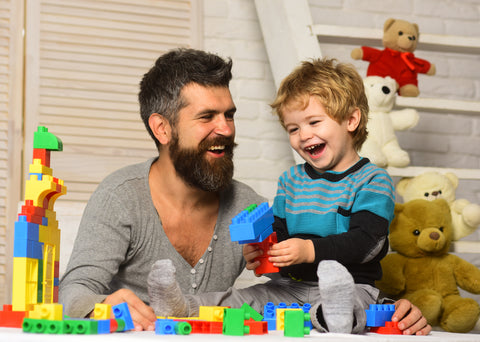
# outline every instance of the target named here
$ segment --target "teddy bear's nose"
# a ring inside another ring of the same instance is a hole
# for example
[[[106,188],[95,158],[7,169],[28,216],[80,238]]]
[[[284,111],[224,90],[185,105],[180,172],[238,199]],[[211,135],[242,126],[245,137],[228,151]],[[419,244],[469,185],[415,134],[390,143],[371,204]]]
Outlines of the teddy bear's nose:
[[[385,94],[389,94],[390,92],[390,88],[386,87],[388,86],[383,86],[382,88],[382,92]]]
[[[440,238],[440,234],[437,232],[431,232],[429,235],[429,237],[433,240],[438,240]]]

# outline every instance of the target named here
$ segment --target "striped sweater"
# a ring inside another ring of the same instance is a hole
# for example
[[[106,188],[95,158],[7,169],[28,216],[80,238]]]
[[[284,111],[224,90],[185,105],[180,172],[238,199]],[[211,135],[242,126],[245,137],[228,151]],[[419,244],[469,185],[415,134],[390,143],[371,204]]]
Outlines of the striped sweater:
[[[294,166],[280,176],[278,183],[278,188],[273,207],[275,219],[274,228],[280,241],[292,237],[311,239],[315,249],[315,262],[311,264],[292,265],[281,270],[282,275],[301,280],[317,280],[316,269],[320,260],[335,260],[346,266],[357,283],[373,284],[375,280],[381,278],[380,261],[388,251],[388,226],[393,218],[394,206],[394,185],[387,172],[371,163],[366,158],[362,158],[355,165],[343,172],[328,171],[323,173],[318,173],[307,163]]]

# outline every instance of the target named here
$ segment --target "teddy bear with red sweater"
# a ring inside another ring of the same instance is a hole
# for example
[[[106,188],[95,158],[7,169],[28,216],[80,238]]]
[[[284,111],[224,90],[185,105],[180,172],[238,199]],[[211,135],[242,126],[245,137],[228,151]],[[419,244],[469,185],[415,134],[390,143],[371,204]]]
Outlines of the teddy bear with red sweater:
[[[429,75],[434,75],[436,71],[435,65],[426,60],[415,57],[414,52],[418,44],[419,32],[419,28],[417,24],[402,20],[390,18],[384,24],[384,32],[382,41],[385,49],[381,50],[370,47],[363,46],[352,50],[351,57],[356,60],[364,60],[370,63],[367,70],[367,76],[379,76],[384,77],[389,76],[396,80],[399,86],[398,93],[402,96],[415,97],[419,95],[417,75],[421,73]]]

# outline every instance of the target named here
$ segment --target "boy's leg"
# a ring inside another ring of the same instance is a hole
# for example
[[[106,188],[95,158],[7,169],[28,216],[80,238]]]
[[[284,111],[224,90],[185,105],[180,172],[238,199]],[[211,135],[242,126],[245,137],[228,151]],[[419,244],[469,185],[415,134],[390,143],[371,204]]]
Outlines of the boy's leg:
[[[354,317],[354,325],[351,333],[360,334],[364,332],[366,327],[366,319],[367,319],[365,310],[369,309],[369,304],[376,304],[378,300],[379,293],[380,291],[376,288],[372,286],[365,284],[355,284],[355,292]]]
[[[344,266],[337,262],[332,260],[325,260],[320,262],[317,271],[319,282],[320,301],[314,304],[310,310],[312,323],[314,327],[323,332],[348,333],[352,333],[355,290],[355,285],[352,276]]]

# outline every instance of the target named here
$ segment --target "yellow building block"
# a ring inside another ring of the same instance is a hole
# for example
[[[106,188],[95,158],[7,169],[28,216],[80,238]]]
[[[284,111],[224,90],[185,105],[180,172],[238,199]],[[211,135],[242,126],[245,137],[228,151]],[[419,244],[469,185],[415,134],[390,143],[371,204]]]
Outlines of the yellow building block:
[[[54,282],[55,260],[54,261],[55,253],[55,246],[48,244],[44,244],[44,248],[43,269],[42,285],[43,287],[43,303],[54,303]]]
[[[224,309],[228,307],[214,306],[200,306],[199,309],[199,318],[200,320],[222,322],[224,317]]]
[[[109,319],[112,318],[112,305],[108,304],[100,303],[96,303],[95,305],[93,318],[99,320]]]
[[[38,277],[38,264],[39,260],[30,258],[14,257],[13,260],[13,277],[12,300],[12,311],[29,311],[33,309],[33,305],[37,303]]]
[[[53,172],[52,168],[42,165],[42,163],[41,159],[33,159],[33,163],[29,165],[29,173],[33,173],[52,176]]]
[[[36,304],[33,310],[29,312],[29,318],[35,319],[50,320],[63,320],[63,308],[62,304],[54,303],[48,304]]]
[[[284,325],[285,311],[290,310],[290,311],[295,310],[301,310],[303,309],[295,308],[283,308],[279,309],[276,309],[276,330],[284,330]]]

